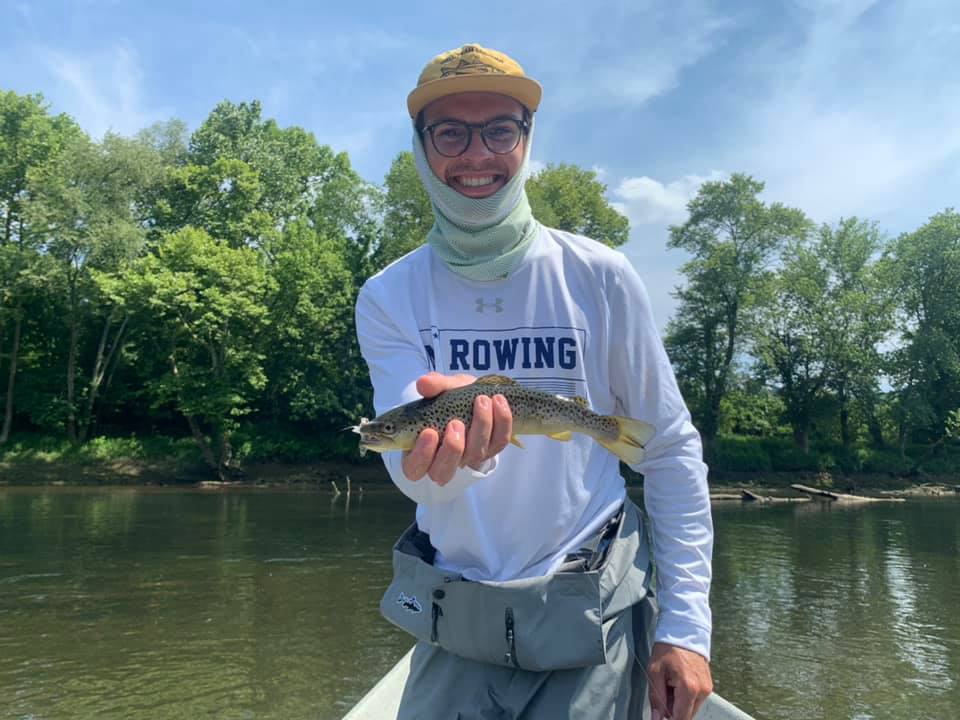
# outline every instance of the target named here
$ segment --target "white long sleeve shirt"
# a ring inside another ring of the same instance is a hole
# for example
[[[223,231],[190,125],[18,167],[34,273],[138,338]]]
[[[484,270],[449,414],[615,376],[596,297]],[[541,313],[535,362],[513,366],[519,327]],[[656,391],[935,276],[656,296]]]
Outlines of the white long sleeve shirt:
[[[427,372],[507,375],[521,383],[559,394],[583,396],[595,412],[628,416],[651,423],[657,431],[636,471],[644,474],[644,502],[651,523],[660,613],[655,639],[710,656],[711,615],[708,603],[713,535],[708,492],[699,434],[692,424],[656,328],[646,292],[637,273],[622,254],[586,238],[543,227],[525,257],[507,280],[474,282],[451,272],[425,244],[367,280],[359,295],[356,314],[359,343],[371,374],[376,414],[418,398],[414,381]],[[617,458],[586,435],[575,434],[569,443],[525,435],[525,450],[510,445],[480,472],[464,467],[442,488],[426,477],[413,483],[402,472],[399,452],[384,453],[384,462],[396,486],[417,503],[416,520],[437,549],[436,565],[477,581],[498,581],[549,574],[616,511],[626,493]]]

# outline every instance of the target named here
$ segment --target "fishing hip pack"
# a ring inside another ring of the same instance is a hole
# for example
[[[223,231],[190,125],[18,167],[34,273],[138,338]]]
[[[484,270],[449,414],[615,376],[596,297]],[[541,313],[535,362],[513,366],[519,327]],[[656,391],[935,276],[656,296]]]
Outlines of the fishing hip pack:
[[[437,568],[433,563],[435,552],[427,533],[421,532],[415,522],[403,533],[393,548],[393,579],[379,607],[386,619],[421,640],[471,660],[534,671],[545,671],[583,667],[606,663],[608,632],[619,614],[642,600],[648,592],[650,577],[650,554],[640,510],[628,499],[619,515],[593,538],[591,549],[597,561],[569,556],[560,571],[545,576],[500,582],[476,582]]]

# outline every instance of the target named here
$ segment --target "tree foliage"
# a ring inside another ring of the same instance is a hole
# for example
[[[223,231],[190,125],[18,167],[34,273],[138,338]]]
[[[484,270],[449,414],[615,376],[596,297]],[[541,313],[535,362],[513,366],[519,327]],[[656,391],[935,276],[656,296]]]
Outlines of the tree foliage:
[[[883,241],[875,227],[855,218],[842,219],[835,228],[825,224],[809,236],[792,243],[782,254],[782,266],[768,279],[751,333],[754,354],[763,373],[772,373],[772,380],[785,404],[785,416],[792,427],[797,444],[807,453],[811,428],[818,418],[837,412],[842,446],[847,454],[852,448],[851,411],[858,409],[875,424],[882,360],[879,348],[892,328],[892,298],[878,278],[875,262]]]
[[[434,221],[432,204],[417,172],[413,154],[407,150],[398,154],[392,163],[389,171],[385,178],[384,215],[383,234],[375,255],[374,266],[380,269],[423,244]]]
[[[774,203],[768,205],[759,200],[764,184],[744,174],[735,174],[728,180],[704,183],[688,206],[689,216],[684,225],[670,227],[669,247],[685,250],[693,257],[681,268],[688,282],[675,293],[679,303],[677,317],[668,325],[666,342],[708,444],[716,435],[720,422],[720,408],[743,343],[745,326],[754,307],[758,288],[767,280],[769,262],[786,243],[803,237],[810,225],[802,211]]]
[[[92,140],[68,116],[51,114],[41,96],[0,92],[0,370],[1,444],[17,429],[67,437],[78,451],[97,435],[187,434],[214,475],[234,476],[245,456],[270,456],[248,446],[257,430],[329,452],[342,429],[370,407],[371,389],[355,338],[353,309],[358,289],[369,275],[425,242],[434,212],[409,152],[398,153],[380,187],[362,180],[345,153],[337,153],[300,127],[281,127],[255,102],[219,103],[192,134],[180,120],[155,124],[130,139],[111,134]],[[883,444],[898,442],[904,468],[928,467],[957,444],[960,431],[960,215],[949,209],[889,243],[870,222],[851,217],[815,229],[800,210],[760,199],[764,183],[740,173],[702,186],[689,205],[687,221],[670,229],[669,247],[687,253],[677,311],[665,339],[683,392],[707,441],[724,434],[712,457],[739,467],[756,462],[769,469],[817,467],[833,455],[850,466],[888,463],[896,454]],[[607,200],[597,173],[562,163],[545,167],[526,183],[534,215],[544,224],[618,246],[627,240],[628,222]],[[809,454],[791,446],[790,433]]]
[[[271,282],[256,251],[246,247],[236,248],[214,239],[201,229],[187,228],[168,235],[156,252],[141,258],[112,289],[134,317],[140,341],[167,364],[165,371],[150,378],[145,386],[154,405],[170,405],[183,415],[209,466],[222,476],[232,469],[232,438],[242,417],[252,412],[258,392],[265,388],[264,355],[258,340],[270,322],[265,301]]]
[[[960,214],[950,208],[933,217],[915,232],[902,234],[891,246],[886,258],[887,278],[895,290],[899,305],[898,328],[903,342],[892,355],[891,369],[898,392],[897,408],[901,429],[901,442],[912,432],[918,440],[933,441],[943,436],[950,413],[960,406],[960,274]]]
[[[583,169],[573,165],[562,163],[558,165],[550,164],[527,180],[526,189],[534,216],[544,225],[588,237],[612,247],[617,247],[627,242],[630,222],[605,199],[606,186],[598,180],[595,171]]]

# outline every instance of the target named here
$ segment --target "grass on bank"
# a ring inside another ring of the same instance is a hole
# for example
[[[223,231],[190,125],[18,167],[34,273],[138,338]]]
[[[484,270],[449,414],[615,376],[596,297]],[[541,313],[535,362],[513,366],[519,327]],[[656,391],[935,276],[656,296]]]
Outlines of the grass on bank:
[[[191,437],[151,436],[98,436],[76,446],[64,438],[32,433],[15,434],[0,449],[0,464],[13,465],[42,464],[87,467],[124,462],[159,463],[187,471],[203,469],[202,455]],[[293,464],[319,462],[369,462],[376,457],[371,455],[362,461],[359,456],[356,435],[337,431],[324,431],[312,433],[259,428],[244,428],[232,437],[233,458],[242,465],[261,463]]]
[[[960,442],[945,446],[930,455],[926,446],[908,446],[903,457],[896,449],[856,448],[847,454],[840,445],[821,444],[813,446],[806,455],[787,437],[720,436],[709,449],[706,460],[713,473],[750,473],[762,475],[810,472],[920,478],[927,476],[960,478]],[[157,464],[187,473],[203,472],[202,459],[195,443],[188,437],[146,436],[96,437],[76,447],[64,439],[34,434],[19,434],[0,447],[0,463],[9,466],[42,464],[69,467],[107,466],[112,463]],[[251,427],[237,433],[233,440],[235,460],[245,467],[259,463],[302,464],[331,461],[355,464],[380,463],[375,454],[360,460],[355,435],[337,431],[297,432]]]

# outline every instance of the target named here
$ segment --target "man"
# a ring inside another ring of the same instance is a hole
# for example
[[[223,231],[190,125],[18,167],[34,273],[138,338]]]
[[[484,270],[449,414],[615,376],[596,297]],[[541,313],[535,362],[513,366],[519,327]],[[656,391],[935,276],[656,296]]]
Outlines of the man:
[[[408,100],[417,168],[434,206],[435,222],[425,244],[367,281],[357,302],[358,338],[371,373],[377,414],[421,396],[431,397],[489,374],[505,375],[525,385],[587,400],[596,412],[631,416],[655,425],[657,432],[637,470],[645,475],[645,505],[651,522],[659,612],[650,656],[642,621],[653,612],[643,519],[627,497],[617,458],[583,434],[566,441],[524,436],[525,449],[509,446],[513,415],[503,395],[477,397],[470,427],[455,419],[439,432],[424,429],[412,451],[385,453],[385,465],[397,486],[417,503],[417,522],[395,548],[395,579],[381,606],[388,617],[420,638],[401,708],[401,718],[636,718],[646,675],[652,717],[690,718],[711,690],[709,589],[712,527],[700,441],[679,392],[639,277],[622,255],[594,241],[543,227],[532,216],[524,189],[541,89],[510,57],[472,43],[439,56],[426,66]],[[649,657],[646,673],[635,661]]]

